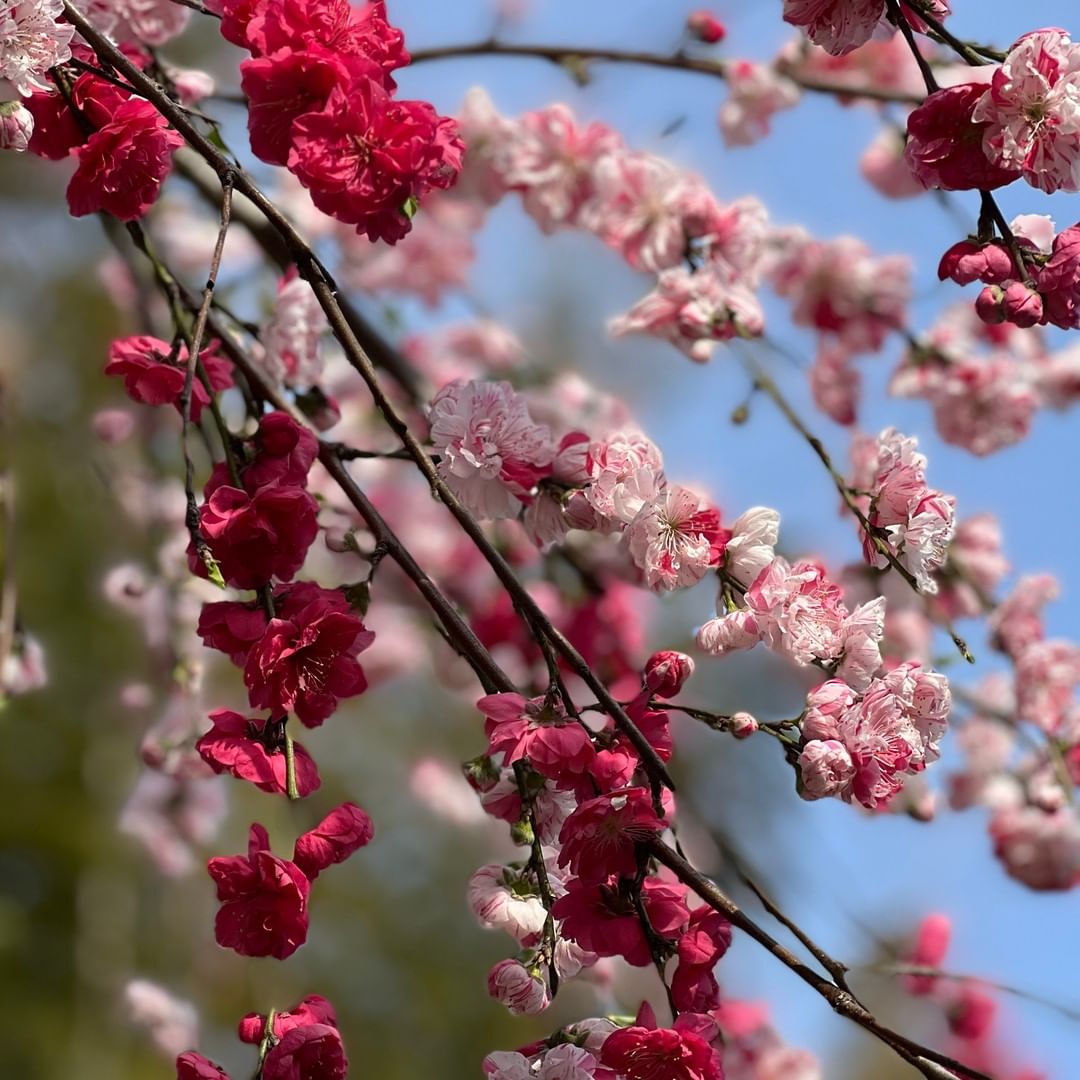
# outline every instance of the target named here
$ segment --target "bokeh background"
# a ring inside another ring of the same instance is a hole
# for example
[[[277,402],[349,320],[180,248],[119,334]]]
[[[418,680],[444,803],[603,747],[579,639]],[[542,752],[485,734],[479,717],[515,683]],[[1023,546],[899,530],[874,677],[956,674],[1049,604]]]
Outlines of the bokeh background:
[[[513,1019],[485,996],[483,975],[507,943],[474,927],[463,896],[468,874],[491,855],[491,833],[445,825],[409,793],[409,767],[425,753],[461,760],[482,747],[476,714],[425,676],[390,682],[349,704],[310,743],[324,770],[324,799],[356,797],[377,819],[378,842],[320,882],[310,944],[287,963],[244,960],[213,945],[211,884],[202,872],[165,880],[116,823],[139,769],[135,747],[147,719],[119,706],[119,688],[151,663],[137,628],[102,599],[101,578],[117,562],[153,560],[155,542],[120,513],[109,479],[114,465],[89,432],[90,417],[121,394],[101,373],[109,337],[131,331],[102,287],[98,268],[110,250],[95,220],[70,221],[63,204],[66,167],[0,154],[0,361],[7,405],[3,451],[18,481],[17,574],[21,617],[47,649],[50,684],[0,712],[0,968],[5,988],[1,1018],[3,1075],[50,1080],[166,1077],[172,1068],[126,1020],[118,992],[133,975],[154,978],[200,1007],[203,1051],[245,1077],[251,1065],[231,1031],[238,1016],[320,991],[336,1004],[357,1077],[476,1077],[484,1052],[518,1045],[594,1008],[589,990],[572,988],[544,1018]],[[912,1004],[869,968],[928,911],[947,912],[956,930],[949,965],[1076,1008],[1076,895],[1035,895],[1005,877],[992,857],[981,812],[943,813],[929,826],[901,817],[868,818],[841,804],[802,804],[773,748],[685,731],[678,761],[686,799],[816,939],[856,967],[855,983],[896,1027],[941,1042],[941,1018]],[[485,226],[468,298],[433,315],[405,302],[395,308],[396,325],[417,328],[483,308],[520,331],[534,354],[624,397],[665,454],[669,475],[707,488],[730,515],[758,502],[781,509],[785,548],[819,553],[835,565],[857,557],[857,539],[818,463],[762,400],[741,427],[728,419],[748,389],[744,371],[724,349],[704,368],[659,344],[607,341],[603,322],[642,294],[642,281],[585,234],[544,238],[508,199]],[[757,194],[778,223],[800,223],[821,237],[856,232],[880,253],[907,252],[915,259],[914,327],[925,326],[951,297],[934,277],[938,254],[961,233],[956,220],[931,199],[889,203],[859,180],[856,160],[879,126],[873,112],[811,97],[776,119],[773,137],[750,150],[724,151],[715,124],[724,85],[695,75],[597,64],[584,88],[540,60],[454,60],[401,72],[402,91],[453,113],[469,86],[482,83],[507,115],[557,100],[704,175],[722,199]],[[982,461],[939,442],[924,404],[887,400],[882,389],[896,357],[889,353],[866,364],[868,431],[892,423],[922,440],[934,486],[956,494],[961,514],[992,510],[1001,520],[1014,569],[1056,573],[1065,595],[1047,614],[1052,635],[1080,634],[1076,419],[1042,413],[1025,442]],[[725,990],[740,998],[767,999],[784,1038],[819,1053],[829,1080],[905,1076],[908,1072],[752,944],[738,939],[720,971]],[[673,50],[690,4],[624,0],[531,0],[502,31],[508,39]],[[694,692],[718,709],[737,705],[765,718],[797,711],[804,685],[785,668],[756,653],[726,664],[704,663]],[[1077,1021],[1022,996],[1003,999],[1003,1034],[1021,1058],[1058,1080],[1080,1076]],[[955,0],[954,31],[1003,46],[1035,24],[1080,29],[1075,0]],[[414,48],[487,37],[494,17],[487,1],[391,0],[390,13]],[[230,813],[214,852],[240,851],[251,819],[286,838],[313,824],[315,811],[229,785]],[[788,37],[777,2],[716,4],[731,33],[722,54],[768,60]],[[713,602],[708,585],[657,607],[649,629],[654,645],[681,646]],[[168,55],[213,70],[223,88],[235,88],[237,56],[204,27],[175,42]],[[763,357],[806,416],[812,413],[799,363]],[[812,356],[812,344],[774,309],[770,333],[794,356]],[[1045,210],[1038,194],[1023,185],[1002,193],[1006,214]],[[812,423],[842,461],[847,435],[816,414]],[[1080,216],[1077,197],[1057,196],[1048,207],[1061,226]],[[222,703],[238,704],[235,673],[220,673]],[[174,442],[151,448],[164,470],[177,468]],[[971,641],[985,670],[995,665],[975,632]],[[386,310],[357,298],[376,318]]]

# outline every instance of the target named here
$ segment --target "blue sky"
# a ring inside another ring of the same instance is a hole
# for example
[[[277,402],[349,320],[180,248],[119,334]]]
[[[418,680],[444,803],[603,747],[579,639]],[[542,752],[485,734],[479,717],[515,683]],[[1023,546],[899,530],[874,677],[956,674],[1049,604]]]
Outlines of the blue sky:
[[[911,254],[915,268],[914,330],[960,294],[936,281],[937,258],[960,234],[959,226],[929,197],[898,203],[883,199],[858,178],[857,160],[879,126],[872,111],[808,97],[795,111],[777,117],[773,137],[752,149],[725,151],[714,123],[724,85],[702,76],[597,64],[591,85],[579,90],[554,66],[531,60],[469,59],[403,72],[403,92],[428,97],[450,112],[471,85],[484,84],[501,110],[511,115],[558,99],[570,102],[581,117],[607,120],[622,131],[630,144],[658,151],[703,174],[721,198],[757,194],[778,223],[801,224],[822,237],[856,232],[877,252]],[[747,380],[733,357],[719,349],[711,366],[696,367],[662,344],[606,343],[602,322],[641,296],[647,286],[587,236],[544,238],[513,207],[498,210],[484,234],[473,286],[479,300],[519,326],[531,325],[554,290],[589,284],[588,368],[599,383],[623,391],[665,454],[669,475],[706,485],[731,514],[757,502],[780,508],[787,539],[838,564],[858,557],[853,524],[834,512],[835,497],[827,477],[807,448],[759,400],[746,427],[734,429],[726,419],[745,393]],[[1060,941],[1077,916],[1076,896],[1036,895],[1006,879],[991,856],[982,813],[944,814],[929,828],[898,819],[867,820],[841,804],[803,806],[791,798],[791,884],[806,884],[815,905],[801,910],[782,872],[779,878],[807,929],[843,957],[867,947],[851,915],[872,926],[897,927],[931,910],[944,910],[956,920],[950,967],[1012,984],[1077,1008],[1074,953]],[[873,432],[889,423],[921,438],[933,486],[955,494],[961,515],[993,510],[1004,526],[1006,550],[1017,572],[1052,571],[1063,583],[1063,597],[1047,614],[1052,635],[1079,636],[1080,569],[1073,539],[1080,521],[1073,470],[1078,445],[1073,415],[1040,414],[1026,441],[981,461],[936,439],[926,403],[888,400],[881,390],[897,358],[895,347],[863,364],[868,393],[862,426]],[[599,44],[670,51],[678,42],[682,16],[697,5],[639,0],[532,0],[527,18],[504,32],[515,40],[572,45]],[[723,974],[733,993],[769,997],[786,1037],[830,1056],[845,1036],[841,1023],[769,958],[748,946],[733,951]],[[954,0],[953,30],[960,35],[1004,46],[1027,29],[1058,25],[1080,34],[1080,13],[1074,0],[1045,0],[1027,6],[1001,0]],[[391,11],[413,47],[483,39],[491,30],[490,8],[484,3],[436,5],[420,0],[395,0]],[[1031,1061],[1059,1080],[1075,1075],[1076,1024],[1031,1003],[1008,999],[1009,1025]],[[714,4],[731,31],[719,55],[769,59],[789,36],[777,2]],[[847,435],[810,407],[802,373],[786,361],[772,361],[773,371],[839,460],[846,460]],[[1060,195],[1049,201],[1019,183],[1001,194],[1005,213],[1050,212],[1061,227],[1080,217],[1080,198]],[[813,354],[809,337],[793,330],[776,307],[769,333],[805,357]],[[959,195],[955,202],[974,219],[974,197]],[[994,662],[979,648],[984,671]]]

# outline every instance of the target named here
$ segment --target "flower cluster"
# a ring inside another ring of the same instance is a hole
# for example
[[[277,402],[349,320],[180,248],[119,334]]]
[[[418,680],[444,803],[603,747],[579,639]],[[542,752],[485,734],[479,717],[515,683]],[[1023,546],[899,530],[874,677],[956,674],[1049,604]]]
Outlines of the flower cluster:
[[[264,162],[286,166],[309,192],[316,207],[372,239],[393,242],[408,234],[420,197],[431,190],[449,187],[457,177],[463,148],[453,121],[439,115],[428,102],[396,99],[392,72],[410,62],[401,32],[386,22],[384,2],[377,2],[355,11],[347,1],[223,0],[221,30],[226,39],[248,50],[252,58],[241,63],[241,86],[249,102],[249,128],[252,150]]]
[[[881,26],[895,32],[886,20],[886,0],[784,0],[783,18],[787,22],[803,29],[811,40],[833,55],[843,55],[867,43]],[[950,0],[920,0],[920,4],[901,5],[899,11],[915,30],[923,31],[927,26],[912,9],[921,6],[927,14],[939,19],[950,13]]]
[[[348,1071],[348,1064],[334,1009],[326,999],[318,995],[310,995],[288,1011],[274,1012],[267,1016],[253,1013],[241,1018],[237,1033],[240,1041],[260,1049],[258,1073],[267,1080],[316,1080],[344,1080]],[[176,1080],[230,1080],[228,1074],[219,1066],[195,1051],[185,1051],[176,1060]]]

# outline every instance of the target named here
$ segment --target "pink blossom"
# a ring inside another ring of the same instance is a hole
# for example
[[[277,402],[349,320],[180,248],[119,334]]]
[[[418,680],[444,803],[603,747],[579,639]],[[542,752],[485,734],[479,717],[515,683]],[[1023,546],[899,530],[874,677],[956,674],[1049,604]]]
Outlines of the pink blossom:
[[[1073,808],[1067,807],[1048,813],[1034,807],[1002,808],[992,816],[989,827],[995,853],[1010,876],[1031,888],[1040,891],[1064,891],[1080,885],[1080,820]]]
[[[189,21],[190,11],[170,0],[78,0],[77,4],[94,23],[109,34],[116,42],[120,44],[162,46],[184,31]]]
[[[133,979],[124,987],[123,996],[125,1009],[131,1022],[148,1032],[158,1050],[167,1057],[174,1057],[190,1046],[198,1043],[198,1018],[195,1008],[190,1002],[179,999],[162,986],[145,979]]]
[[[904,955],[904,962],[919,967],[940,968],[944,962],[951,934],[951,921],[947,916],[940,914],[932,914],[925,917],[919,925],[914,942],[909,950]],[[933,992],[938,983],[938,978],[928,975],[910,975],[904,977],[904,984],[909,993],[916,995],[925,995]]]
[[[643,435],[635,432],[619,432],[590,444],[585,464],[585,470],[591,482],[585,494],[590,505],[604,518],[625,517],[632,520],[643,504],[640,492],[655,490],[659,485],[663,467],[662,455],[658,447]]]
[[[716,44],[720,42],[726,37],[727,29],[717,16],[707,9],[700,9],[691,13],[687,18],[687,30],[694,37],[706,44]]]
[[[763,630],[755,614],[750,610],[741,609],[722,615],[703,624],[699,629],[696,636],[697,643],[707,654],[721,656],[733,651],[740,651],[753,648],[762,638]]]
[[[1015,661],[1020,659],[1030,646],[1043,640],[1045,635],[1040,609],[1059,597],[1060,589],[1057,579],[1048,574],[1023,576],[1011,591],[997,606],[990,616],[989,623],[995,647],[1006,653]]]
[[[538,974],[533,974],[517,960],[507,959],[497,963],[488,974],[487,985],[489,995],[502,1004],[514,1015],[535,1015],[545,1010],[550,1003],[550,996],[544,979]]]
[[[1013,46],[974,110],[973,120],[986,125],[982,143],[988,158],[1003,168],[1022,171],[1026,181],[1046,192],[1080,190],[1080,50],[1061,29],[1036,30],[1021,37]]]
[[[670,650],[653,653],[646,663],[643,675],[643,685],[659,698],[674,698],[693,674],[695,665],[693,659],[684,653]]]
[[[67,61],[71,57],[70,44],[75,30],[69,23],[60,21],[64,11],[61,0],[12,0],[0,13],[0,83],[6,82],[21,96],[28,97],[35,91],[48,92],[54,89],[47,77],[48,70]]]
[[[599,122],[580,127],[568,107],[561,104],[552,104],[543,109],[528,113],[520,118],[504,173],[507,185],[521,193],[523,206],[544,232],[551,233],[559,228],[576,225],[579,214],[592,195],[592,171],[602,155],[620,151],[622,143],[618,134]]]
[[[658,494],[655,500],[645,504],[627,525],[626,536],[631,555],[636,565],[644,571],[646,583],[655,591],[668,591],[693,585],[721,560],[728,534],[721,526],[719,513],[689,489],[671,485]]]
[[[855,422],[862,381],[860,373],[851,361],[851,356],[846,348],[823,344],[818,351],[809,373],[810,386],[816,406],[837,423],[847,426]]]
[[[740,582],[749,584],[770,564],[775,556],[775,546],[778,540],[780,516],[776,510],[766,507],[756,506],[747,510],[734,521],[725,551],[725,569]]]
[[[685,1014],[676,1021],[674,1028],[658,1029],[650,1008],[643,1007],[634,1026],[617,1029],[606,1039],[601,1052],[601,1061],[627,1080],[723,1080],[724,1073],[719,1054],[702,1035],[693,1030],[692,1014]]]
[[[539,893],[532,891],[534,885],[527,876],[508,867],[493,863],[480,867],[471,877],[468,884],[469,904],[482,926],[501,929],[523,944],[532,943],[543,930],[547,914]]]
[[[882,195],[892,199],[910,198],[923,192],[925,187],[913,173],[904,153],[905,145],[902,134],[891,128],[883,128],[862,154],[859,163],[860,174]]]
[[[261,366],[274,381],[304,387],[320,382],[323,365],[318,342],[327,329],[327,320],[309,284],[291,269],[279,282],[272,314],[260,331],[259,337],[262,347]]]
[[[806,799],[818,799],[840,794],[849,788],[856,771],[850,755],[844,744],[835,739],[809,741],[799,755],[798,764],[801,782],[800,793]]]
[[[1018,717],[1037,726],[1050,735],[1058,733],[1072,705],[1075,693],[1080,684],[1080,646],[1068,641],[1051,640],[1037,642],[1026,647],[1015,661],[1015,671]]]
[[[738,739],[748,738],[759,730],[759,721],[751,714],[744,711],[736,711],[729,719],[731,735]]]
[[[0,150],[10,150],[23,153],[28,147],[34,130],[34,115],[18,101],[0,102]]]
[[[730,62],[726,70],[728,97],[719,110],[719,126],[726,145],[730,147],[749,146],[769,134],[772,118],[776,113],[793,107],[801,100],[798,86],[773,67],[744,60]]]
[[[466,147],[461,174],[456,189],[457,194],[489,206],[497,204],[510,188],[507,173],[520,132],[517,123],[499,114],[483,87],[473,87],[466,95],[457,119],[460,133]]]
[[[783,20],[802,29],[812,41],[834,55],[843,55],[866,43],[876,30],[885,10],[884,0],[784,0]]]
[[[713,261],[693,271],[680,267],[661,271],[654,290],[639,301],[625,314],[609,321],[609,331],[616,337],[638,332],[658,337],[676,346],[694,361],[704,363],[710,358],[716,341],[726,341],[736,337],[759,337],[764,328],[764,317],[756,296],[743,284],[733,280]]]
[[[485,732],[489,738],[488,755],[503,754],[505,766],[525,758],[536,771],[553,780],[567,780],[586,771],[591,763],[595,753],[589,733],[581,724],[567,716],[565,709],[559,702],[540,697],[529,700],[516,693],[500,693],[486,696],[477,702],[477,707],[485,716]]]
[[[839,735],[839,718],[856,702],[858,694],[842,679],[830,679],[811,690],[807,696],[806,707],[800,727],[806,740],[822,740],[837,739]]]
[[[1064,230],[1054,239],[1051,255],[1038,273],[1038,287],[1043,298],[1045,321],[1065,329],[1080,327],[1080,223]]]
[[[589,529],[596,528],[599,523],[583,489],[589,482],[588,461],[590,441],[585,432],[575,431],[567,434],[560,440],[551,464],[550,484],[542,487],[526,508],[522,518],[522,525],[532,541],[544,550],[564,538],[569,530],[574,528]]]
[[[440,456],[439,473],[470,511],[487,520],[515,516],[520,507],[519,496],[529,492],[551,462],[554,452],[550,429],[532,422],[524,396],[515,392],[507,382],[454,381],[441,389],[431,403],[431,440]]]

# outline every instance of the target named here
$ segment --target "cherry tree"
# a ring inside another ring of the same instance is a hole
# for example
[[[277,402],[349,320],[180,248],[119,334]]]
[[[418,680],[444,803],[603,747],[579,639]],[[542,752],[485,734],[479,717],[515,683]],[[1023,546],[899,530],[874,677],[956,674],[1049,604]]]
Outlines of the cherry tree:
[[[206,936],[242,957],[288,961],[320,920],[320,877],[373,856],[384,826],[359,789],[327,797],[317,731],[372,685],[433,668],[447,708],[468,702],[472,756],[459,771],[437,756],[416,759],[411,788],[431,814],[462,829],[498,822],[490,861],[459,879],[475,921],[506,939],[485,991],[512,1014],[538,1018],[566,991],[593,1005],[534,1041],[447,1067],[500,1080],[806,1080],[827,1075],[812,1053],[784,1042],[781,1021],[727,985],[724,955],[741,940],[884,1048],[906,1072],[940,1080],[1032,1080],[1039,1055],[1007,1041],[998,1020],[1011,989],[949,967],[950,919],[917,913],[886,974],[944,1020],[947,1043],[924,1042],[878,1016],[842,959],[820,946],[729,851],[721,852],[763,914],[720,881],[681,781],[686,731],[763,744],[796,797],[875,820],[905,815],[932,829],[938,808],[980,808],[998,872],[1029,891],[1029,909],[1080,884],[1080,644],[1050,636],[1044,609],[1059,598],[1056,578],[1011,556],[1001,523],[946,486],[916,437],[894,425],[862,430],[859,419],[912,398],[941,439],[977,460],[1002,452],[1080,394],[1080,230],[1038,212],[1080,190],[1080,48],[1062,28],[1034,27],[1013,43],[956,36],[949,0],[786,0],[775,8],[792,37],[771,60],[742,59],[736,25],[710,9],[672,17],[668,51],[520,40],[504,11],[486,38],[416,49],[384,4],[326,0],[14,0],[0,15],[0,147],[66,168],[69,215],[97,218],[116,250],[110,287],[131,324],[96,361],[117,397],[93,422],[101,443],[165,442],[178,480],[127,478],[127,510],[160,532],[154,569],[120,564],[105,577],[105,597],[134,618],[162,664],[168,704],[141,740],[142,771],[119,822],[167,876],[202,869],[219,906]],[[640,295],[622,312],[592,312],[613,339],[656,338],[670,365],[730,365],[746,376],[742,398],[716,404],[739,427],[769,408],[800,442],[789,480],[824,476],[849,539],[826,563],[784,524],[785,506],[724,506],[673,469],[622,398],[537,360],[509,321],[478,307],[463,321],[385,318],[393,297],[434,311],[464,299],[485,221],[512,203],[544,234],[578,233],[638,277]],[[872,117],[878,129],[858,167],[881,196],[952,210],[936,270],[946,300],[925,323],[915,313],[919,279],[908,255],[877,252],[855,234],[820,237],[780,220],[754,195],[724,201],[709,180],[559,100],[515,116],[477,86],[448,114],[397,85],[416,69],[483,57],[551,65],[583,86],[597,69],[653,69],[723,87],[714,137],[737,155],[813,95]],[[334,1005],[316,992],[238,1020],[247,1071],[224,1070],[198,1044],[195,1007],[143,978],[127,985],[125,1006],[186,1079],[339,1080],[350,1068]],[[776,716],[710,702],[701,673],[731,671],[753,649],[800,679],[800,707]],[[0,668],[7,697],[31,692],[45,681],[45,657],[8,574],[0,611]],[[274,800],[311,806],[294,837],[248,820],[246,853],[219,846],[228,776]],[[176,41],[203,32],[228,42],[229,82],[167,59]],[[804,370],[771,362],[784,350],[776,325],[803,329],[816,350]],[[655,652],[656,597],[671,598],[685,625]],[[998,192],[1011,185],[1032,208],[1009,219]],[[878,402],[870,369],[899,356]],[[826,448],[820,429],[850,445],[846,461]],[[362,747],[374,734],[359,724],[347,736]]]

